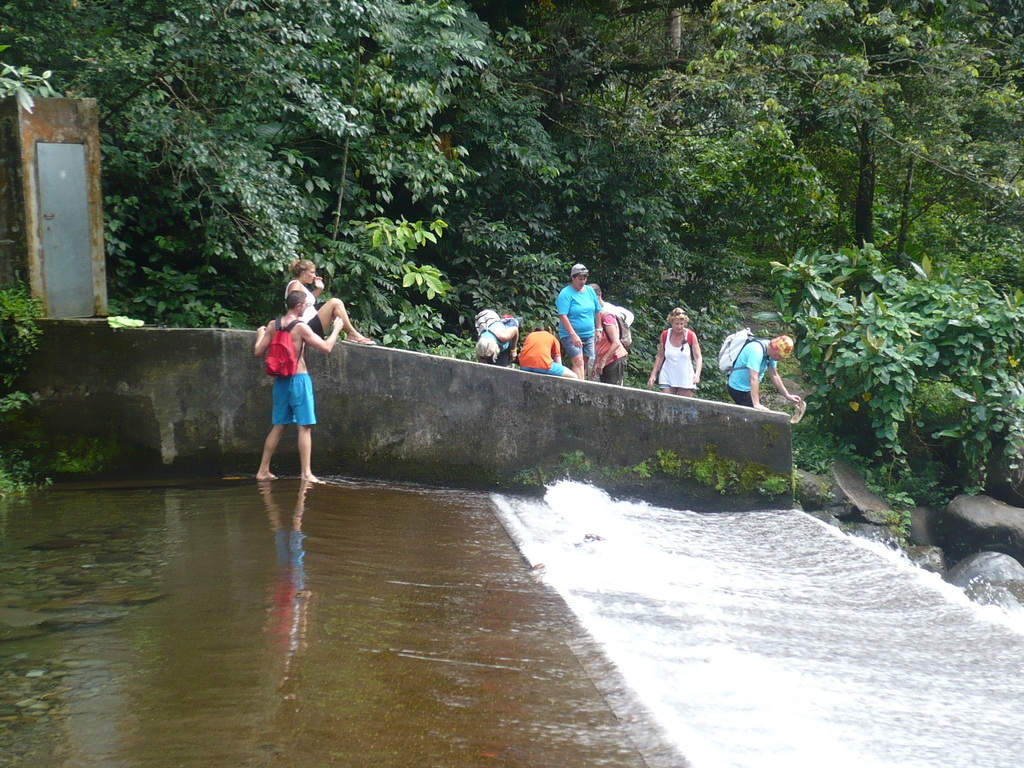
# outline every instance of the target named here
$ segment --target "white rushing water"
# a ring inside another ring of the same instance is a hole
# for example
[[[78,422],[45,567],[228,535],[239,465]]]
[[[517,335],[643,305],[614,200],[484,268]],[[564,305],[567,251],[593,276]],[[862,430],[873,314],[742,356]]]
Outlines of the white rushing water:
[[[697,514],[610,499],[604,492],[583,484],[564,482],[549,488],[544,501],[496,496],[499,516],[524,555],[563,598],[693,768],[1018,768],[1024,760],[1024,616],[970,603],[959,590],[881,546],[856,539],[797,510]]]

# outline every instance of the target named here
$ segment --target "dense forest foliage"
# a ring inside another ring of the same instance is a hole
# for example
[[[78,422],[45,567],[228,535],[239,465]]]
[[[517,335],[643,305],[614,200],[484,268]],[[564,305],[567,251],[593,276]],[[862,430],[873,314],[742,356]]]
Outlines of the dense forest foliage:
[[[720,340],[739,323],[734,296],[755,293],[775,303],[774,326],[793,333],[806,387],[821,389],[797,438],[798,462],[813,470],[826,455],[857,454],[888,470],[888,490],[912,499],[983,484],[996,455],[1022,437],[1019,370],[1024,274],[1024,117],[1020,89],[1024,67],[1024,10],[1009,0],[943,2],[852,0],[629,0],[426,2],[385,0],[0,0],[0,93],[91,97],[100,106],[111,309],[157,324],[253,327],[278,309],[289,260],[312,257],[361,327],[393,345],[464,355],[475,311],[485,305],[553,325],[553,298],[574,262],[584,261],[609,298],[637,312],[633,370],[649,367],[664,316],[674,305],[687,308],[710,363]],[[724,391],[709,371],[708,397]]]

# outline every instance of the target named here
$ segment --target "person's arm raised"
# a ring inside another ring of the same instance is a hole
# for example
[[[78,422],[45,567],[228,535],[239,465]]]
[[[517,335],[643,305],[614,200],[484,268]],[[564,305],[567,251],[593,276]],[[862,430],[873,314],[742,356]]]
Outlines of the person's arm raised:
[[[332,351],[339,335],[343,327],[343,320],[339,317],[335,317],[333,321],[331,332],[327,339],[322,339],[315,333],[304,322],[300,326],[300,335],[305,342],[315,349],[328,354]]]
[[[266,352],[269,347],[273,334],[272,328],[274,321],[270,321],[267,325],[258,328],[254,348],[254,357],[262,357]]]

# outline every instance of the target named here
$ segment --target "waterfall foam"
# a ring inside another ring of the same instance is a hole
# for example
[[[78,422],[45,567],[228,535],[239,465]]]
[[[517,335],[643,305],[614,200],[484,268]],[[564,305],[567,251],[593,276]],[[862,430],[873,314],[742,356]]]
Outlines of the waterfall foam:
[[[701,514],[612,499],[600,489],[564,481],[549,488],[543,500],[494,496],[501,520],[523,555],[564,599],[642,703],[694,768],[817,768],[825,763],[835,768],[1009,768],[1018,764],[1024,741],[1018,723],[1024,691],[1024,618],[970,602],[963,593],[883,546],[851,537],[795,509]]]

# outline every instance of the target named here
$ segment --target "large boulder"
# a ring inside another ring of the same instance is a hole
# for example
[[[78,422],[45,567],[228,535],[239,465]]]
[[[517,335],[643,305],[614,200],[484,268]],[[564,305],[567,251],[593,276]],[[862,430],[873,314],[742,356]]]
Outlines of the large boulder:
[[[877,525],[884,525],[888,523],[892,508],[882,499],[868,489],[862,476],[855,468],[844,462],[836,462],[831,470],[835,499],[827,511],[839,518],[852,517],[859,520]]]
[[[1024,446],[1018,446],[1008,453],[999,457],[993,464],[988,473],[988,483],[985,490],[987,494],[1001,501],[1014,506],[1024,507]]]
[[[909,560],[915,565],[927,571],[940,574],[946,573],[946,565],[943,551],[938,546],[927,546],[919,545],[917,546],[911,546],[906,549],[906,554]]]
[[[832,499],[832,488],[829,479],[822,476],[813,474],[799,469],[795,469],[795,498],[805,511],[812,512],[824,509]]]
[[[974,552],[988,550],[1007,554],[1019,560],[1024,560],[1024,509],[1009,505],[985,495],[960,495],[953,499],[946,509],[943,519],[940,544],[955,558]]]
[[[1024,565],[1014,558],[1001,552],[985,551],[973,554],[961,561],[946,573],[945,580],[964,589],[974,583],[983,582],[990,584],[1024,583]]]
[[[1021,601],[1021,595],[1024,590],[1024,585],[1015,583],[1009,585],[1003,584],[994,584],[986,582],[978,582],[970,584],[964,591],[967,597],[974,602],[983,605],[995,606],[1010,614],[1024,614],[1024,605]]]
[[[1022,601],[1024,597],[1024,566],[1014,558],[1000,552],[984,551],[967,557],[947,572],[943,578],[947,581],[963,589],[968,598],[980,604],[997,606],[1008,612],[1017,613],[1024,612]]]

